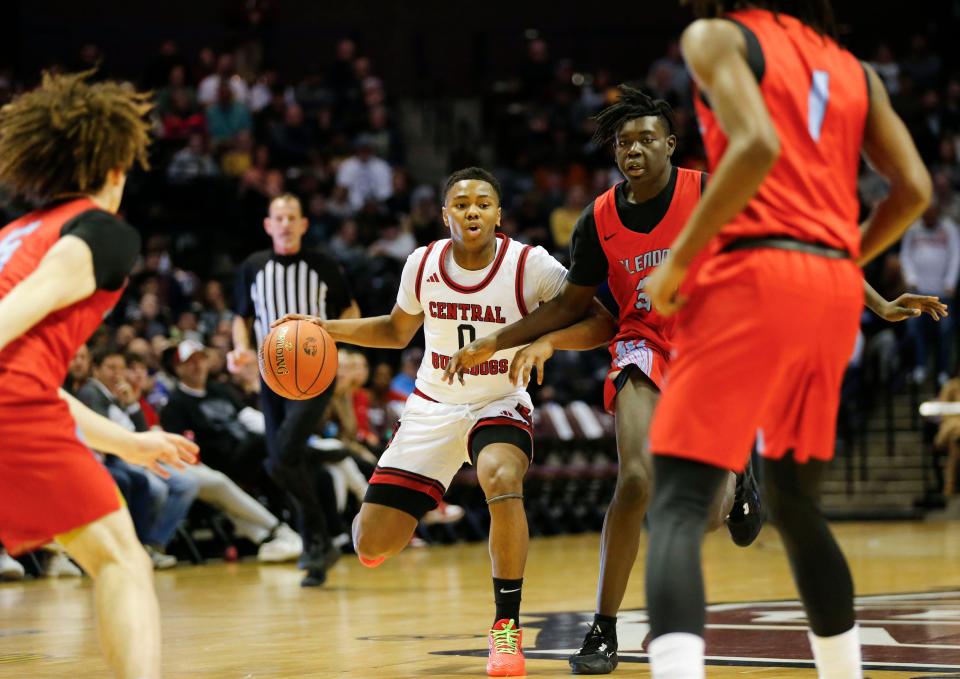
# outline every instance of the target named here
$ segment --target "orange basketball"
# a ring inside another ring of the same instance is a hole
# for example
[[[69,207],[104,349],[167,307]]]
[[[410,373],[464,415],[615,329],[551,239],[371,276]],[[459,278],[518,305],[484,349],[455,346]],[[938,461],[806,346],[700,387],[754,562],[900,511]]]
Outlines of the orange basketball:
[[[271,329],[260,348],[258,355],[260,372],[267,386],[278,395],[294,400],[303,400],[315,397],[326,390],[337,376],[338,356],[335,343],[327,332],[319,326],[305,321],[288,321]]]

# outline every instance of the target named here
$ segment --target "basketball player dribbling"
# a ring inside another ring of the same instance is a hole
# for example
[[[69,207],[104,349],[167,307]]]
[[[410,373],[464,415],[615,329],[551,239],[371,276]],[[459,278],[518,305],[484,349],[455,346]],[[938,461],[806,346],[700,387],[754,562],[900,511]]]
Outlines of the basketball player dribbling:
[[[146,97],[117,82],[87,83],[87,74],[45,75],[41,85],[0,108],[0,183],[44,205],[0,230],[0,541],[13,553],[23,552],[56,539],[93,579],[98,631],[106,661],[116,676],[133,679],[154,679],[160,676],[160,623],[150,560],[137,538],[129,514],[110,475],[89,448],[117,455],[166,476],[161,463],[178,466],[195,460],[196,445],[182,437],[157,431],[134,434],[93,412],[61,389],[73,354],[87,340],[119,298],[140,249],[139,233],[116,217],[129,168],[137,161],[145,165],[150,122],[144,118],[150,107]]]
[[[697,86],[696,104],[712,174],[704,196],[645,287],[655,308],[668,315],[678,312],[674,363],[650,430],[656,482],[651,506],[647,572],[651,667],[653,679],[696,679],[704,677],[705,604],[700,549],[711,500],[729,471],[743,468],[752,440],[759,439],[768,511],[781,536],[807,616],[814,659],[821,679],[860,679],[862,672],[850,570],[818,506],[819,484],[833,455],[840,384],[855,342],[864,295],[861,265],[888,247],[923,210],[931,194],[931,181],[905,126],[893,110],[879,76],[833,40],[829,0],[757,0],[746,7],[722,0],[694,1],[699,17],[683,34],[682,49]],[[889,182],[890,191],[858,229],[857,177],[861,151]],[[709,255],[687,281],[689,266],[703,250]]]
[[[451,385],[442,378],[449,356],[466,344],[520,318],[557,294],[567,270],[543,249],[524,245],[496,233],[501,216],[499,183],[488,171],[470,167],[450,175],[444,190],[443,218],[451,237],[414,251],[405,264],[396,306],[388,317],[328,321],[293,315],[280,320],[309,319],[325,328],[336,341],[369,347],[403,348],[423,325],[427,344],[413,394],[407,400],[399,429],[380,460],[354,526],[354,543],[361,561],[372,568],[406,547],[422,514],[435,507],[464,461],[473,462],[490,511],[491,521],[489,541],[496,609],[495,621],[488,638],[489,654],[487,669],[489,676],[516,676],[525,674],[519,612],[529,538],[523,499],[523,478],[532,457],[532,402],[523,387],[514,386],[507,374],[515,351],[502,351],[476,367],[463,385]],[[616,323],[597,301],[592,315],[568,329],[556,340],[561,348],[586,349],[601,345],[612,337]]]

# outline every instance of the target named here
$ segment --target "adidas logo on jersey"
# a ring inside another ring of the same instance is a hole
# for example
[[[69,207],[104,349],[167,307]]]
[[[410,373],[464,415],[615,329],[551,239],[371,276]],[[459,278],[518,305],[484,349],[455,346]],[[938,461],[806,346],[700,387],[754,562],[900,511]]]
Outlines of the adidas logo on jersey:
[[[440,279],[437,273],[435,271],[431,276],[427,278],[426,282],[431,283],[440,283]]]

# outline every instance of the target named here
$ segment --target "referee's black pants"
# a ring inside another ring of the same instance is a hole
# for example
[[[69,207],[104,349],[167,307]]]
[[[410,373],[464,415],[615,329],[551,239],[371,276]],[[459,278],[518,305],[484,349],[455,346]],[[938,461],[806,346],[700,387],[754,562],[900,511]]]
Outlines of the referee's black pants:
[[[307,446],[307,439],[318,430],[328,404],[333,394],[333,384],[322,394],[312,399],[297,401],[284,398],[276,394],[263,383],[261,393],[261,403],[265,419],[267,458],[265,466],[268,473],[276,484],[292,498],[297,515],[299,531],[307,544],[326,544],[330,537],[328,521],[324,509],[324,498],[320,497],[319,487],[323,485],[321,480],[326,474],[318,455],[310,455]]]

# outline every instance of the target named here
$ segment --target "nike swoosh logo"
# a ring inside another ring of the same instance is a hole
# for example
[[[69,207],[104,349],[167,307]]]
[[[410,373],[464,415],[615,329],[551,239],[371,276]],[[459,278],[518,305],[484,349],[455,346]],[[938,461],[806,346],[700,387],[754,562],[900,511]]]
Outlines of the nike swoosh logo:
[[[617,234],[615,231],[614,233],[607,235],[605,235],[603,240],[606,241],[610,240],[611,239],[617,235]]]
[[[518,592],[521,591],[521,588],[512,589],[508,590],[502,588],[498,591],[503,594],[510,593]]]

